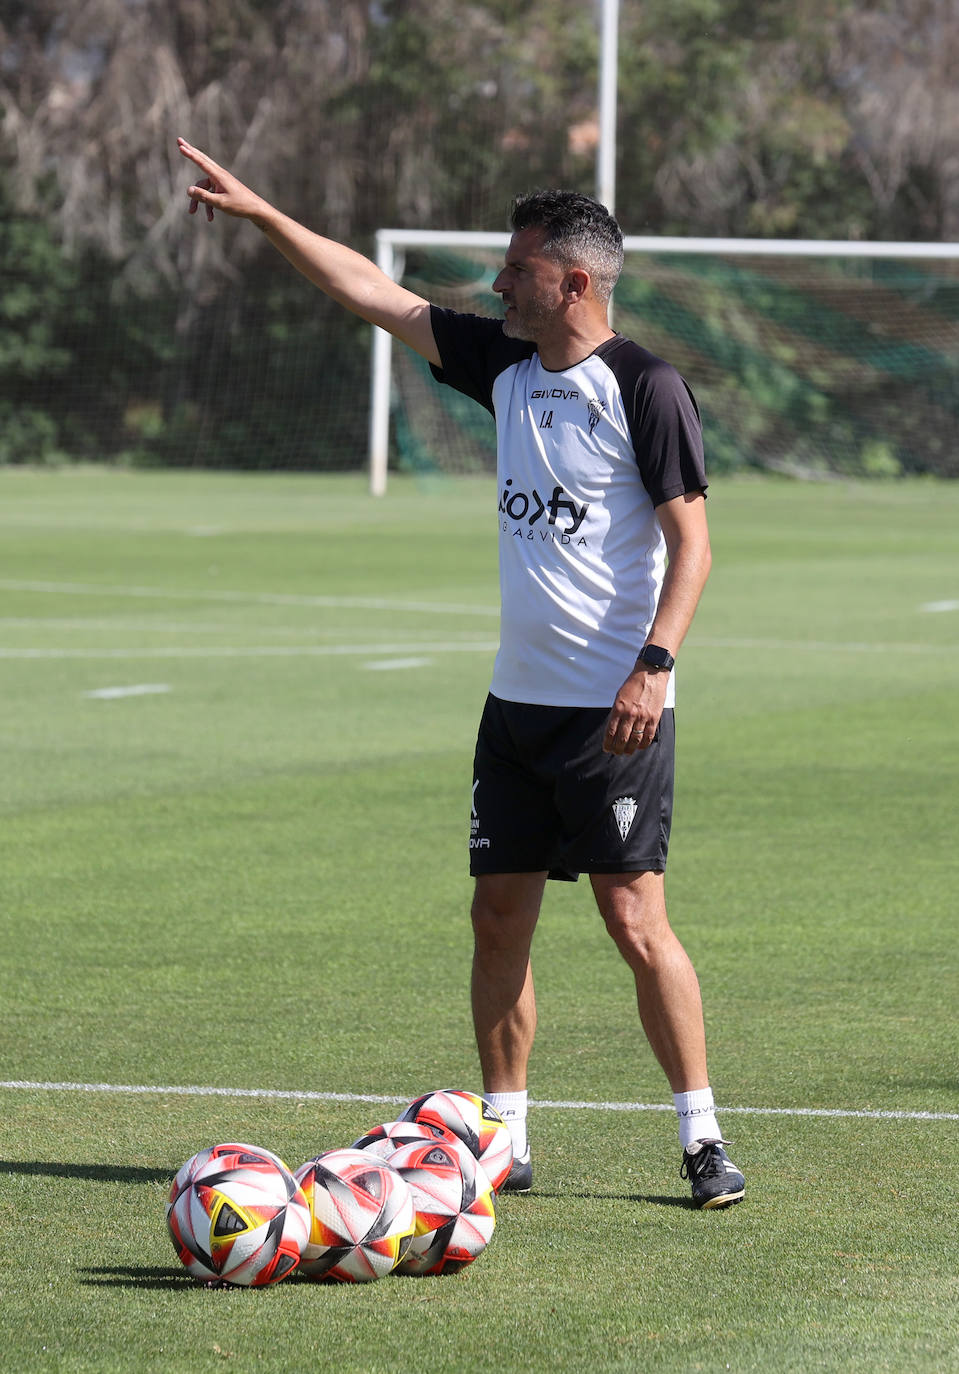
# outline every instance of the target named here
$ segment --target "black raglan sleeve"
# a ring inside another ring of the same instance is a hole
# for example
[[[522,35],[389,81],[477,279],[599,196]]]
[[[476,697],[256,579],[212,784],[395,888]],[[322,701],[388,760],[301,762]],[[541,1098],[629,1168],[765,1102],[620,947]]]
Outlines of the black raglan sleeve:
[[[687,383],[673,366],[631,341],[619,336],[603,353],[617,377],[624,403],[637,462],[643,482],[655,506],[685,494],[698,491],[705,493],[707,486],[701,421],[697,403]]]
[[[682,495],[697,491],[705,493],[707,486],[701,421],[696,401],[688,385],[673,367],[656,359],[657,366],[651,367],[637,384],[630,424],[641,476],[655,506]]]
[[[523,358],[532,356],[534,345],[507,339],[500,320],[473,315],[431,306],[431,320],[434,336],[441,359],[441,366],[431,365],[431,371],[438,382],[449,385],[493,412],[492,390],[496,377],[507,367]]]

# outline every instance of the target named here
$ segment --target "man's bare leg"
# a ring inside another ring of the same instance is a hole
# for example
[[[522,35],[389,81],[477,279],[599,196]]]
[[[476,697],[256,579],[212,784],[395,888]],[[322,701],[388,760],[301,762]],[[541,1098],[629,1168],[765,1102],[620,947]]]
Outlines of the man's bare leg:
[[[690,959],[669,925],[666,912],[663,873],[654,871],[634,874],[593,876],[591,885],[610,934],[634,974],[640,1017],[646,1036],[672,1087],[683,1154],[682,1174],[691,1184],[694,1206],[720,1210],[743,1199],[746,1179],[725,1153],[709,1085],[700,987]]]
[[[477,880],[472,911],[474,934],[474,954],[471,991],[475,1032],[483,1076],[484,1093],[502,1114],[510,1130],[515,1161],[501,1189],[508,1192],[528,1193],[532,1185],[532,1167],[526,1129],[527,1107],[527,1066],[536,1031],[536,1003],[529,955],[547,876],[543,873],[484,876]]]
[[[546,883],[546,873],[481,876],[477,879],[472,909],[474,940],[471,993],[475,1032],[485,1090],[511,1092],[525,1090],[528,1061],[536,1030],[536,1007],[529,953]]]
[[[641,1022],[651,1047],[675,1094],[708,1086],[704,1023],[699,982],[691,961],[667,920],[663,873],[654,871],[619,875],[593,874],[591,880],[597,904],[610,934],[633,973]]]

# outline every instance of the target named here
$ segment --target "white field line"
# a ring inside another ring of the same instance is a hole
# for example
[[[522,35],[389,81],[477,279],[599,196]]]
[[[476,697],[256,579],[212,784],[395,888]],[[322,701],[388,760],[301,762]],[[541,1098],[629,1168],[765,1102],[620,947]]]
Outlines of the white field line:
[[[79,633],[89,631],[118,634],[187,635],[194,639],[198,636],[216,637],[233,636],[246,627],[224,621],[218,622],[178,622],[140,618],[105,617],[97,619],[38,617],[0,617],[0,630],[19,630],[40,631],[61,630]],[[333,641],[343,640],[343,629],[318,622],[311,623],[305,628],[303,623],[295,624],[274,621],[268,625],[256,625],[256,634],[281,636],[287,639],[302,639],[306,631],[311,639]],[[483,633],[475,627],[472,631],[466,630],[462,637],[467,638],[470,633]]]
[[[168,600],[308,607],[331,609],[362,609],[417,612],[427,614],[473,615],[483,617],[498,617],[499,609],[495,606],[424,601],[410,601],[385,598],[355,597],[246,592],[223,589],[176,590],[151,587],[49,582],[0,579],[0,590],[23,591],[69,595]]]
[[[143,618],[129,619],[117,617],[85,618],[41,617],[0,617],[0,630],[8,629],[128,632],[141,633],[145,631],[168,634],[211,635],[235,633],[237,627],[228,623],[163,621]],[[294,627],[269,625],[269,633],[303,634],[302,626]]]
[[[167,694],[172,690],[168,684],[135,684],[136,685],[105,687],[84,692],[82,696],[92,699],[110,700],[149,695]]]
[[[264,646],[162,646],[112,649],[0,648],[0,660],[105,660],[275,658],[360,656],[371,658],[387,655],[404,659],[414,656],[462,652],[496,652],[499,641],[491,640],[414,643]]]
[[[0,579],[0,590],[25,591],[49,594],[232,604],[299,607],[319,609],[364,610],[494,618],[500,614],[496,606],[380,598],[245,592],[226,589],[168,589],[145,586],[115,586],[98,584]],[[493,652],[499,646],[493,641],[445,641],[434,643],[255,646],[155,646],[140,648],[0,648],[0,660],[253,658],[361,655],[368,657],[397,656],[401,658],[458,651]],[[957,652],[959,645],[942,645],[781,639],[752,637],[707,637],[691,635],[688,646],[702,649],[771,651],[844,652],[854,654],[936,654]],[[174,626],[111,620],[23,619],[0,620],[9,627],[119,629],[138,631],[172,630]],[[925,611],[953,609],[959,602],[931,602],[920,608]],[[201,633],[200,627],[181,627],[185,633]],[[298,633],[292,626],[283,632]]]
[[[391,671],[412,669],[429,665],[430,659],[423,657],[405,657],[370,661],[364,665],[369,671]]]
[[[26,648],[0,647],[0,660],[108,660],[331,657],[357,655],[369,657],[394,656],[404,659],[413,656],[462,652],[496,652],[499,641],[480,639],[464,641],[435,641],[407,643],[371,643],[359,644],[228,646],[178,645],[119,648]],[[798,651],[884,655],[908,653],[914,655],[953,654],[959,652],[959,644],[932,645],[893,643],[860,643],[844,641],[798,641],[737,638],[700,638],[693,636],[687,641],[690,648],[739,649],[765,651]]]
[[[894,654],[898,651],[896,643],[846,641],[794,640],[767,638],[725,637],[706,637],[690,636],[686,642],[690,647],[705,648],[785,651],[804,650],[818,653],[827,652],[834,654],[840,652],[875,654]],[[941,645],[914,643],[907,645],[899,645],[899,649],[910,654],[926,654],[951,653],[959,650],[959,643]]]
[[[0,590],[21,591],[49,594],[241,604],[282,605],[331,609],[361,609],[498,617],[498,606],[436,601],[401,600],[377,597],[354,597],[283,593],[262,593],[223,589],[173,589],[144,586],[117,586],[106,584],[0,579]],[[736,646],[834,648],[834,643],[751,640],[703,640],[698,643],[720,647]],[[919,610],[926,613],[959,611],[959,599],[945,599],[921,604]],[[846,643],[842,647],[857,649],[885,649],[890,646],[859,645]]]
[[[246,1098],[273,1100],[324,1101],[354,1103],[407,1104],[416,1094],[405,1096],[360,1093],[231,1088],[191,1085],[167,1086],[9,1080],[0,1082],[0,1090],[19,1090],[41,1092],[73,1092],[124,1095],[160,1095],[164,1096]],[[794,1117],[932,1121],[959,1121],[959,1113],[889,1110],[826,1108],[734,1107],[719,1105],[719,1114],[773,1115]],[[529,1105],[535,1108],[559,1110],[586,1110],[604,1112],[674,1112],[672,1104],[628,1102],[531,1100]]]

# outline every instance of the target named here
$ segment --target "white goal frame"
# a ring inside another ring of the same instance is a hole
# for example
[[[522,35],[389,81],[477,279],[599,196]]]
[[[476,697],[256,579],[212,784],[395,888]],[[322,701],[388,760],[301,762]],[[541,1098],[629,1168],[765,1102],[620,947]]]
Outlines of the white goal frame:
[[[653,253],[676,252],[691,254],[928,259],[959,259],[959,243],[939,242],[891,242],[847,240],[794,240],[731,238],[702,238],[674,236],[624,236],[624,251]],[[369,424],[369,475],[371,495],[385,495],[387,484],[393,336],[375,325],[372,329],[372,351]],[[376,263],[394,281],[403,277],[406,249],[437,246],[505,250],[511,239],[506,232],[428,231],[380,228],[376,233]]]

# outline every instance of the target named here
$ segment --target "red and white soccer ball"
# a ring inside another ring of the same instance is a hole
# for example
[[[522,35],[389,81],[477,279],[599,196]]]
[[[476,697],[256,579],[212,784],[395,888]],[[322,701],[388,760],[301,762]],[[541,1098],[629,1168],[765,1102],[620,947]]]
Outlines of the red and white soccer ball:
[[[311,1216],[309,1236],[300,1263],[300,1272],[310,1279],[357,1283],[378,1280],[391,1272],[403,1258],[413,1237],[416,1218],[412,1192],[406,1181],[385,1161],[365,1151],[351,1148],[329,1150],[302,1165],[293,1175],[306,1196]]]
[[[362,1150],[388,1161],[394,1152],[403,1145],[425,1141],[446,1140],[454,1138],[451,1132],[438,1126],[424,1123],[401,1120],[377,1125],[354,1142],[352,1148]]]
[[[288,1168],[278,1155],[261,1147],[242,1143],[231,1142],[217,1144],[200,1151],[183,1164],[172,1181],[167,1201],[171,1205],[183,1189],[208,1162],[215,1159],[223,1161],[226,1168],[241,1165],[254,1167],[264,1162]]]
[[[502,1117],[489,1101],[477,1094],[456,1090],[438,1090],[418,1097],[401,1113],[402,1120],[438,1127],[451,1133],[466,1145],[481,1164],[496,1193],[505,1180],[513,1163],[513,1150],[509,1129]]]
[[[455,1273],[474,1261],[487,1246],[495,1228],[494,1191],[482,1165],[462,1142],[453,1138],[447,1140],[427,1140],[402,1146],[390,1157],[390,1165],[410,1187],[415,1207],[415,1233],[406,1254],[397,1265],[396,1272],[411,1275],[441,1275]]]
[[[180,1168],[171,1186],[167,1210],[167,1226],[181,1262],[197,1279],[257,1288],[279,1281],[296,1268],[310,1233],[310,1211],[306,1199],[289,1170],[273,1152],[242,1144],[221,1144],[199,1152]]]

